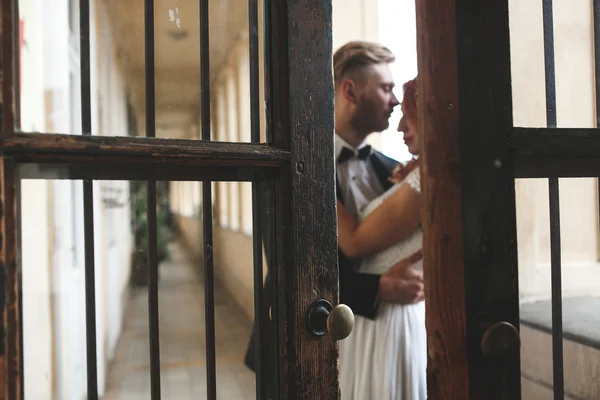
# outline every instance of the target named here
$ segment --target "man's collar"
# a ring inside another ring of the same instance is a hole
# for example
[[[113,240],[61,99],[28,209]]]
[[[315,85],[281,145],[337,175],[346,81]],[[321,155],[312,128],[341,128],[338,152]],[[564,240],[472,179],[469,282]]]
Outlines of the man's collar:
[[[335,160],[337,160],[341,154],[343,148],[346,147],[352,150],[356,151],[368,145],[366,141],[365,141],[355,149],[354,147],[349,144],[342,138],[336,133],[334,136],[335,154]]]

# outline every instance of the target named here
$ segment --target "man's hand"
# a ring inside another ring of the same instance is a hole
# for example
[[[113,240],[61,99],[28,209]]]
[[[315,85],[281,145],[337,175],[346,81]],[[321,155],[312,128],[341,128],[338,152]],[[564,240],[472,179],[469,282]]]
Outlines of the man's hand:
[[[409,257],[399,262],[382,275],[379,286],[378,296],[380,300],[398,304],[412,304],[424,300],[424,293],[423,276],[421,271],[414,267],[415,263],[422,259],[422,252],[418,251]]]

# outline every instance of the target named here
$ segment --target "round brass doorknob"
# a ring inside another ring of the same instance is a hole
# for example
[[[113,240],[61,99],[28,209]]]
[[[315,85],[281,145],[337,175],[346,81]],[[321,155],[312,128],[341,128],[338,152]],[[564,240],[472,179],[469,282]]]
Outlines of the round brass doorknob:
[[[518,330],[511,324],[507,322],[497,322],[487,328],[483,334],[481,341],[481,349],[484,356],[503,359],[510,359],[519,356],[520,348],[520,336]]]
[[[334,307],[326,300],[319,298],[311,307],[308,313],[308,327],[310,332],[316,336],[323,336],[329,333],[333,339],[337,341],[342,340],[349,336],[353,329],[354,323],[354,315],[352,311],[348,306],[341,304]]]
[[[354,323],[354,315],[350,307],[343,304],[339,304],[332,309],[327,318],[327,328],[332,338],[337,341],[342,340],[349,336],[353,329]]]

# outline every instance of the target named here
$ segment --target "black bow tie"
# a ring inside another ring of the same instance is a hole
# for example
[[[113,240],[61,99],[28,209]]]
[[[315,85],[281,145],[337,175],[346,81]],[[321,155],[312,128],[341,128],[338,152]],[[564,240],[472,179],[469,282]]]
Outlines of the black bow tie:
[[[367,145],[357,151],[351,149],[347,147],[343,147],[341,152],[337,160],[338,163],[342,163],[349,160],[354,156],[357,155],[360,160],[366,160],[371,153],[372,149],[370,145]]]

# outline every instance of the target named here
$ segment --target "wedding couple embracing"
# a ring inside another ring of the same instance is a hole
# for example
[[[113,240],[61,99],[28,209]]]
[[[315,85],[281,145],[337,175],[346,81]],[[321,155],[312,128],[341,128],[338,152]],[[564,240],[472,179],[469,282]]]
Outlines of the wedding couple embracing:
[[[394,83],[389,66],[396,58],[385,46],[367,42],[350,42],[334,53],[335,105],[335,141],[338,208],[338,229],[340,288],[340,302],[348,305],[355,313],[355,327],[349,337],[340,342],[340,384],[342,400],[426,400],[426,377],[427,349],[425,325],[425,311],[421,264],[422,233],[421,228],[421,193],[418,161],[419,147],[416,112],[416,79],[403,84],[403,98],[401,104],[394,94]],[[404,166],[373,149],[364,142],[370,134],[388,129],[391,112],[398,105],[402,108],[403,116],[397,128],[414,159]]]
[[[340,380],[342,400],[422,400],[426,398],[426,366],[427,358],[423,285],[421,266],[422,233],[420,226],[421,193],[418,161],[419,145],[416,118],[416,80],[404,83],[402,104],[394,95],[394,82],[388,65],[396,60],[390,50],[379,44],[357,41],[344,45],[334,55],[335,105],[335,147],[338,207],[339,277],[340,303],[348,305],[355,313],[355,326],[350,336],[340,342]],[[392,112],[397,105],[402,106],[403,116],[398,127],[410,152],[416,157],[404,166],[372,148],[364,142],[370,134],[387,130]],[[270,381],[276,378],[275,349],[267,345],[259,360],[255,359],[256,337],[253,329],[244,364],[254,371],[260,361],[262,377]],[[269,244],[274,242],[274,234],[265,221],[263,235],[269,271],[275,260],[269,259]],[[262,203],[270,205],[272,191],[261,189]],[[266,324],[269,320],[267,303],[259,316]],[[266,400],[276,398],[272,385],[267,385]],[[268,271],[265,286],[272,285],[272,276]]]

